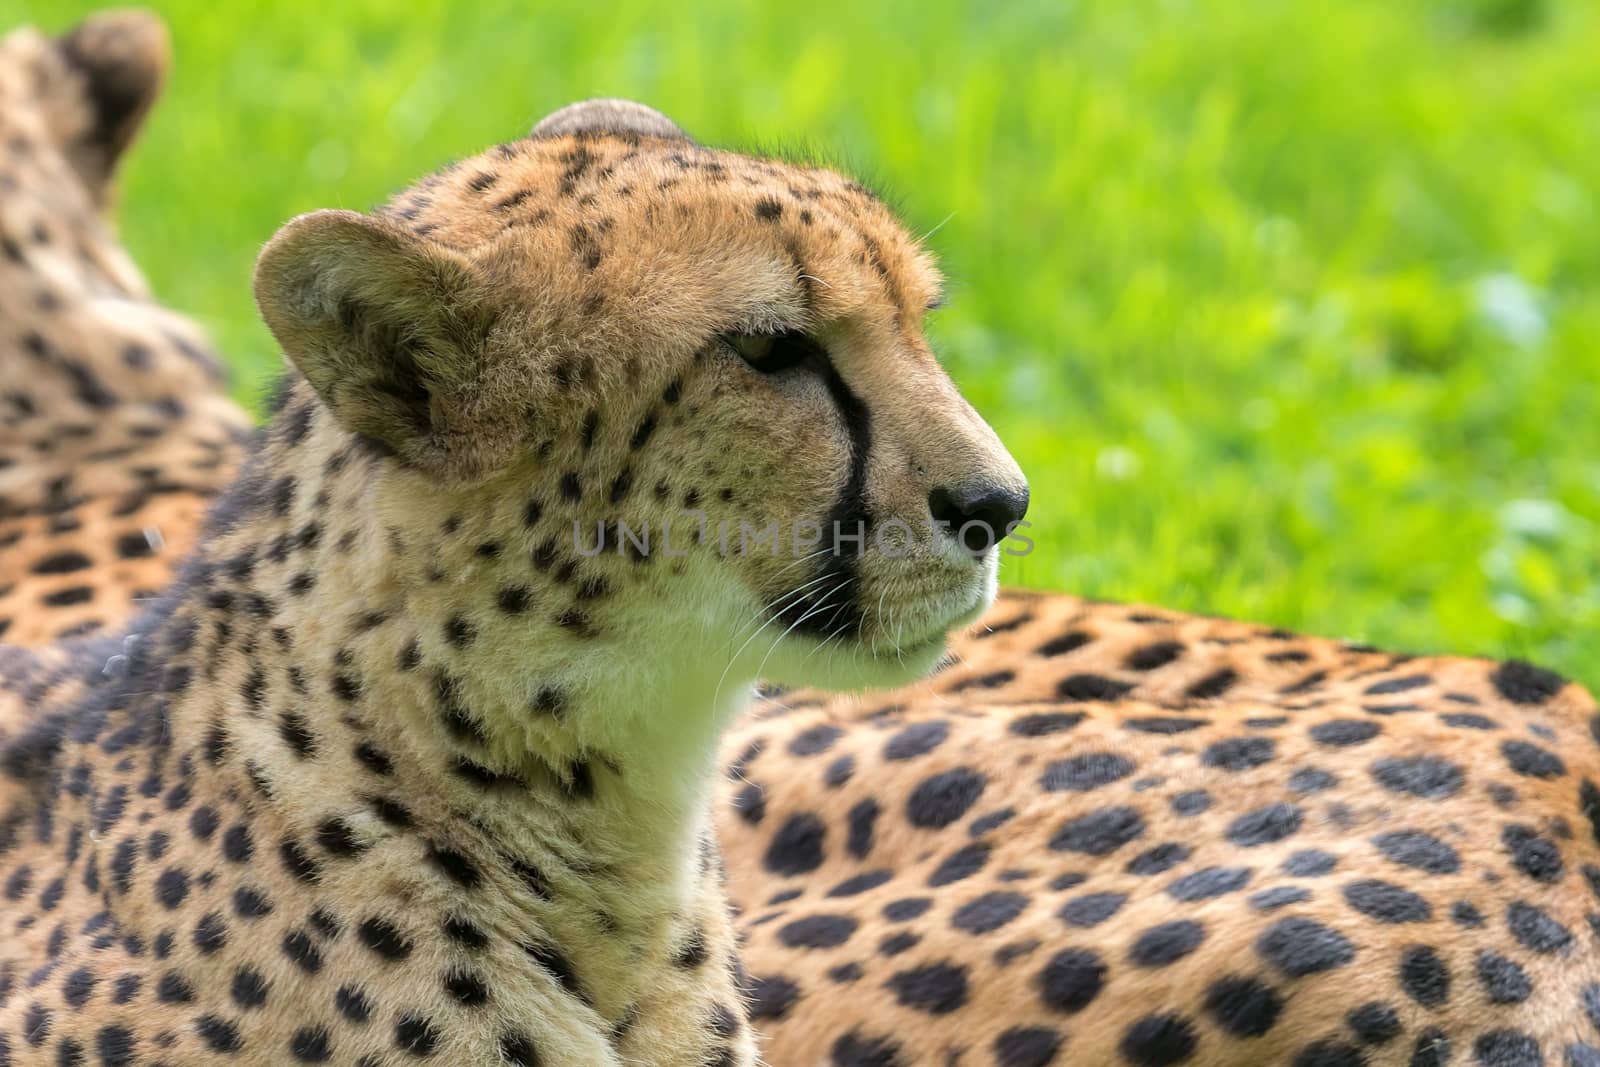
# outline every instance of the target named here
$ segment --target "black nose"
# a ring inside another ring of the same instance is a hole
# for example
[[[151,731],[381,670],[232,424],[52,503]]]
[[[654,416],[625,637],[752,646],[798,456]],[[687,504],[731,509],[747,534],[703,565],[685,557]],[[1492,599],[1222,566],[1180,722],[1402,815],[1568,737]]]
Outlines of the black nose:
[[[929,494],[929,508],[933,519],[947,535],[953,537],[974,555],[980,555],[1001,541],[1015,524],[1021,521],[1028,508],[1029,494],[1026,485],[1019,489],[991,484],[980,483],[970,486],[951,488],[936,488]]]

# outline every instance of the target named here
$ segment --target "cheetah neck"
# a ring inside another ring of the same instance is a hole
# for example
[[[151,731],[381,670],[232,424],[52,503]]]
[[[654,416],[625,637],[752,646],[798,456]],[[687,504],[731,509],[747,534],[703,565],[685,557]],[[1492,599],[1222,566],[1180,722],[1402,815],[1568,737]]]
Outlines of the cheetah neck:
[[[373,490],[376,458],[348,442],[291,467],[269,449],[241,478],[160,631],[148,638],[183,684],[168,715],[173,747],[196,773],[243,797],[275,831],[286,865],[324,877],[381,849],[414,854],[415,872],[373,887],[413,906],[420,900],[448,901],[452,881],[494,885],[493,919],[578,957],[597,1010],[615,1021],[650,982],[648,960],[666,958],[708,900],[718,867],[706,814],[717,736],[747,698],[754,671],[728,671],[699,644],[731,608],[712,597],[676,597],[644,580],[619,597],[620,578],[567,558],[530,562],[540,551],[504,540],[491,552],[467,520],[422,524],[384,521],[397,505]]]

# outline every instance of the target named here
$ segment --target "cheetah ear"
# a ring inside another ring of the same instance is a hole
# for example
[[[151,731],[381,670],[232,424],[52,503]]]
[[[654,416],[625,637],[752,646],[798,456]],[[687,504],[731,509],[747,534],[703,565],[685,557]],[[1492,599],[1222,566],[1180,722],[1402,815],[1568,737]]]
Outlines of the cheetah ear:
[[[171,60],[167,28],[155,14],[137,10],[121,10],[91,15],[54,43],[66,66],[80,78],[87,109],[84,123],[65,151],[98,200],[106,199],[107,184],[122,153],[132,141],[162,87]]]
[[[669,140],[681,140],[693,143],[687,134],[664,114],[637,102],[616,98],[597,98],[568,105],[547,116],[532,128],[531,139],[546,139],[581,133],[633,135]]]
[[[407,462],[442,476],[472,477],[492,462],[479,435],[470,432],[471,386],[477,380],[495,313],[476,269],[462,257],[387,220],[349,211],[323,210],[293,218],[269,242],[258,259],[253,286],[262,316],[290,360],[297,366],[344,428],[378,443]]]

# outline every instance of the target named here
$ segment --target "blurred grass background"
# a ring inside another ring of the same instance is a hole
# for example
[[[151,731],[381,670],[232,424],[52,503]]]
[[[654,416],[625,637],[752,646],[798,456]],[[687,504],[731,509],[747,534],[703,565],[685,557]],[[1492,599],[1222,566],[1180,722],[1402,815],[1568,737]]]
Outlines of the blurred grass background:
[[[205,321],[237,368],[240,396],[254,403],[279,359],[249,300],[254,252],[289,215],[322,206],[367,208],[423,172],[524,131],[557,105],[595,94],[634,96],[666,111],[702,140],[718,145],[811,144],[887,192],[941,255],[955,285],[931,332],[952,373],[1017,454],[1033,481],[1036,553],[1008,564],[1009,582],[1243,617],[1406,649],[1526,656],[1600,686],[1600,62],[1600,6],[1588,0],[919,0],[667,5],[637,0],[573,5],[172,1],[158,4],[175,32],[176,76],[125,176],[124,235],[163,299]],[[94,4],[0,1],[5,21],[64,27]]]

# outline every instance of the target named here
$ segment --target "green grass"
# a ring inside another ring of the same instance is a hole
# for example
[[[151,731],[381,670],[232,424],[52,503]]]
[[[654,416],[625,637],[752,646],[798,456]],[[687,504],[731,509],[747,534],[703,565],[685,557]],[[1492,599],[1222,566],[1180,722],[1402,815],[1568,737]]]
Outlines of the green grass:
[[[561,103],[598,93],[634,96],[662,108],[710,144],[817,144],[888,192],[941,255],[956,285],[931,330],[951,372],[1009,443],[1033,480],[1036,553],[1009,564],[1009,581],[1245,617],[1412,650],[1526,656],[1600,685],[1600,63],[1600,6],[1586,0],[1060,0],[663,4],[632,0],[579,4],[220,3],[164,3],[179,56],[175,81],[126,173],[125,235],[162,298],[204,320],[237,367],[242,395],[253,399],[278,358],[250,303],[248,280],[255,249],[292,213],[323,206],[366,207],[438,164],[516,135]],[[89,4],[8,2],[6,20],[62,25]]]

